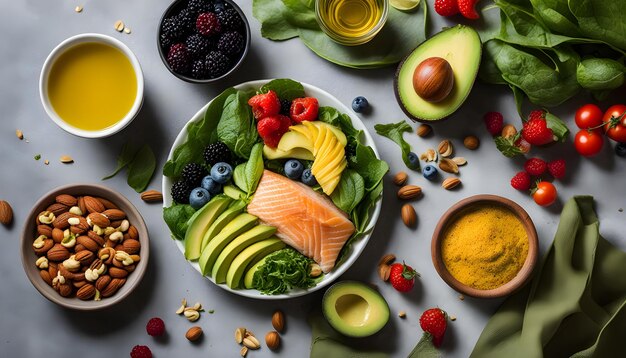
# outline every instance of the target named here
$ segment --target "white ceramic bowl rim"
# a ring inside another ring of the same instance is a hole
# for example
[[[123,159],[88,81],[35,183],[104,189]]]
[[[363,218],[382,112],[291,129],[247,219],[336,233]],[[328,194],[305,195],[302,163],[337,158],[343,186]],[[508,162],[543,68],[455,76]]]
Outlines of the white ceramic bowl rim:
[[[372,212],[364,235],[352,243],[348,257],[341,264],[328,274],[315,286],[306,290],[296,289],[280,295],[264,295],[253,289],[231,289],[225,284],[217,284],[210,277],[206,278],[223,289],[242,296],[259,299],[272,300],[291,298],[306,295],[329,285],[345,272],[358,258],[369,241],[380,213],[382,204],[382,197],[377,202]],[[307,95],[315,97],[319,100],[321,106],[333,106],[341,112],[349,115],[355,128],[363,131],[365,138],[365,144],[371,147],[379,159],[380,157],[372,137],[362,122],[354,112],[329,93],[314,86],[301,82]],[[176,138],[169,152],[168,160],[172,158],[173,153],[176,148],[187,140],[187,129],[190,123],[195,122],[201,119],[212,100],[194,115],[185,125]],[[172,205],[171,188],[173,183],[170,178],[163,176],[162,191],[164,195],[163,206],[168,207]],[[236,89],[258,89],[272,79],[266,79],[246,82],[233,87]],[[184,254],[184,245],[182,241],[173,240],[180,251]],[[198,262],[188,262],[196,271],[201,272]]]
[[[128,46],[119,40],[110,36],[96,33],[83,33],[68,38],[55,47],[48,56],[43,65],[40,77],[39,88],[41,101],[46,112],[51,119],[60,127],[66,131],[77,136],[88,138],[100,138],[112,135],[120,131],[130,124],[141,108],[143,103],[144,83],[143,75],[140,63],[135,55]],[[96,42],[109,45],[121,51],[130,61],[136,76],[137,86],[137,91],[134,103],[126,116],[112,126],[96,131],[89,131],[74,127],[62,119],[53,108],[48,97],[48,79],[52,66],[57,58],[68,49],[76,45],[90,42]]]

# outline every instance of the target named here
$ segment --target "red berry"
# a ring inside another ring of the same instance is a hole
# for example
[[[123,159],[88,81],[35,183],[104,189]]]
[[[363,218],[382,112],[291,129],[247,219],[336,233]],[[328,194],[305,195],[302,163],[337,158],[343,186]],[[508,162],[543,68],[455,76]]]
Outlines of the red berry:
[[[529,158],[524,165],[524,168],[527,173],[534,176],[539,176],[543,174],[546,170],[547,169],[547,165],[545,161],[539,158]]]
[[[221,33],[221,25],[217,16],[215,13],[208,12],[199,14],[196,20],[196,29],[201,35],[209,37]]]
[[[282,137],[289,129],[291,122],[289,118],[285,116],[281,115],[266,117],[260,120],[257,124],[257,130],[262,139],[264,140],[265,144],[272,148],[276,148]]]
[[[538,146],[547,144],[553,142],[553,133],[551,129],[547,127],[547,123],[545,119],[533,118],[524,123],[521,133],[523,138],[532,145],[536,145]]]
[[[516,189],[521,191],[525,191],[530,189],[531,185],[531,179],[530,174],[525,171],[521,171],[516,174],[510,181],[511,186]]]
[[[152,353],[150,349],[146,346],[142,345],[137,345],[132,348],[132,349],[130,353],[130,357],[133,358],[152,358]]]
[[[253,113],[254,117],[258,120],[266,117],[273,116],[279,114],[281,107],[280,101],[277,95],[274,91],[270,90],[268,93],[255,95],[249,99],[248,103],[252,108]]]
[[[546,112],[543,110],[535,110],[531,111],[528,117],[528,121],[536,119],[545,119]]]
[[[531,145],[527,141],[520,137],[514,144],[521,152],[525,154],[529,152],[531,148]]]
[[[185,44],[181,43],[178,43],[171,46],[168,52],[167,58],[167,62],[173,71],[181,74],[185,74],[189,72],[191,61],[191,57]]]
[[[293,121],[299,123],[303,121],[313,121],[317,119],[319,107],[318,99],[311,97],[306,97],[304,98],[297,98],[293,100],[291,105],[290,112],[290,116]]]
[[[441,16],[452,16],[459,13],[459,10],[458,5],[456,0],[435,0],[434,4],[434,8],[437,13]]]
[[[444,311],[439,308],[432,308],[425,311],[421,316],[419,321],[420,323],[420,327],[426,332],[432,335],[433,339],[433,343],[436,347],[440,347],[442,343],[447,326],[447,315]]]
[[[475,20],[479,18],[479,15],[475,8],[475,6],[478,1],[479,0],[458,0],[458,6],[459,10],[461,13],[465,18]]]
[[[162,336],[165,332],[165,326],[164,322],[161,318],[155,317],[148,321],[146,328],[147,333],[151,336]]]
[[[557,159],[559,160],[555,160],[548,163],[547,166],[549,172],[553,177],[557,179],[561,179],[565,177],[566,171],[566,163],[564,159]]]
[[[503,117],[501,113],[497,112],[487,112],[483,118],[487,129],[489,133],[493,136],[499,135],[501,133],[503,126]]]
[[[415,281],[415,277],[418,276],[417,272],[409,266],[403,263],[396,263],[391,265],[390,272],[389,280],[394,288],[398,291],[403,292],[407,292],[411,290],[414,286]]]

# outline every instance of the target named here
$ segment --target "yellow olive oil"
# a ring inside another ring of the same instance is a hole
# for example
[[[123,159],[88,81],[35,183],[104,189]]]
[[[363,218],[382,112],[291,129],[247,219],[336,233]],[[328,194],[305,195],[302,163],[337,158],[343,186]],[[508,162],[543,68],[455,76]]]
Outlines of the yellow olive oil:
[[[379,22],[383,15],[384,5],[384,0],[318,0],[319,12],[319,16],[329,30],[333,33],[341,37],[352,38],[359,38],[369,33]]]
[[[120,50],[103,43],[90,42],[76,45],[61,54],[52,65],[48,80],[48,96],[51,104],[58,116],[70,125],[80,129],[96,131],[111,127],[125,117],[131,109],[137,95],[137,81],[135,72],[130,61]]]

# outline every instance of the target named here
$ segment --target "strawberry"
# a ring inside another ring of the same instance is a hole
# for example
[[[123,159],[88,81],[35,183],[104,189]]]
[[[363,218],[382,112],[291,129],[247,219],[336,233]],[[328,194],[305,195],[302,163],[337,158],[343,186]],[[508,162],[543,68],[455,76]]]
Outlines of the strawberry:
[[[559,159],[550,162],[547,164],[547,168],[549,172],[553,177],[557,179],[561,179],[565,177],[566,171],[566,163],[564,159]]]
[[[421,328],[427,333],[429,333],[433,338],[433,343],[436,347],[440,347],[442,343],[447,326],[447,313],[439,308],[432,308],[425,311],[421,316],[419,320]]]
[[[478,1],[479,0],[458,0],[458,6],[459,10],[461,13],[465,18],[475,20],[479,18],[479,15],[475,8],[475,6]]]
[[[274,91],[270,90],[268,93],[262,94],[258,94],[254,96],[249,99],[248,103],[252,108],[253,113],[254,117],[258,120],[262,119],[266,117],[273,116],[279,114],[281,107],[279,99],[277,95]]]
[[[503,117],[501,113],[497,112],[487,112],[483,118],[488,131],[493,137],[501,133],[503,126]]]
[[[441,16],[452,16],[458,14],[459,12],[458,4],[456,0],[435,0],[434,4],[434,8],[437,13]]]
[[[522,138],[518,138],[514,143],[514,146],[519,149],[519,151],[523,154],[525,154],[529,152],[531,148],[531,144]]]
[[[539,158],[534,157],[536,158],[531,158],[526,161],[524,165],[524,168],[527,173],[534,176],[538,176],[543,174],[546,170],[547,169],[547,165],[545,161]]]
[[[539,119],[545,119],[546,117],[546,111],[542,110],[534,110],[532,111],[531,111],[528,117],[528,120]]]
[[[548,128],[546,120],[541,118],[532,118],[524,123],[521,131],[523,139],[527,141],[529,144],[538,146],[547,144],[553,142],[554,135],[552,130]]]
[[[524,171],[521,171],[516,174],[510,181],[511,186],[516,189],[521,191],[525,191],[530,189],[531,183],[531,178],[528,172]]]
[[[290,116],[293,121],[297,123],[301,123],[303,121],[313,121],[317,119],[319,107],[318,99],[311,97],[306,97],[304,98],[297,98],[293,100],[291,105],[290,112]]]
[[[276,115],[263,118],[257,123],[257,130],[259,133],[260,137],[264,140],[265,144],[272,148],[276,148],[282,137],[289,129],[291,122],[289,118],[285,116],[281,115]]]
[[[392,264],[390,269],[390,273],[389,280],[394,288],[398,291],[402,292],[406,292],[410,291],[413,287],[415,282],[415,277],[419,275],[414,269],[407,265],[403,262],[402,264],[398,263]]]

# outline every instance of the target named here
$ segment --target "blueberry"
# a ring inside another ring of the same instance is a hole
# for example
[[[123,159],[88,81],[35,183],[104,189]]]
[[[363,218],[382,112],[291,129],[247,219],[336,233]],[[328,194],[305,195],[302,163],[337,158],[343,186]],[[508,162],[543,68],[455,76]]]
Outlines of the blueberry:
[[[214,165],[211,169],[210,175],[213,180],[219,184],[225,184],[232,176],[232,166],[227,163],[223,162],[219,162]]]
[[[352,108],[355,112],[359,113],[363,111],[368,108],[369,104],[366,98],[362,96],[357,96],[352,102]]]
[[[430,180],[434,180],[436,177],[438,173],[438,171],[435,166],[431,165],[426,165],[422,170],[423,175],[426,179]]]
[[[302,172],[301,179],[302,183],[309,186],[313,186],[317,185],[317,181],[315,177],[313,175],[311,171],[311,169],[306,169]]]
[[[304,170],[304,166],[303,165],[299,160],[291,159],[286,162],[284,168],[285,173],[287,177],[293,180],[297,180],[300,179]]]
[[[626,157],[626,143],[618,143],[615,147],[615,154],[621,157]]]
[[[201,183],[201,187],[206,190],[211,194],[214,195],[219,194],[222,190],[222,185],[218,183],[209,175],[207,175],[202,179]]]
[[[419,168],[420,163],[419,162],[419,157],[413,152],[409,152],[407,156],[408,158],[409,164],[409,168],[411,169],[415,169]]]
[[[192,207],[197,210],[204,206],[210,199],[210,195],[208,191],[203,188],[199,187],[192,190],[190,195],[189,198],[189,202]]]

